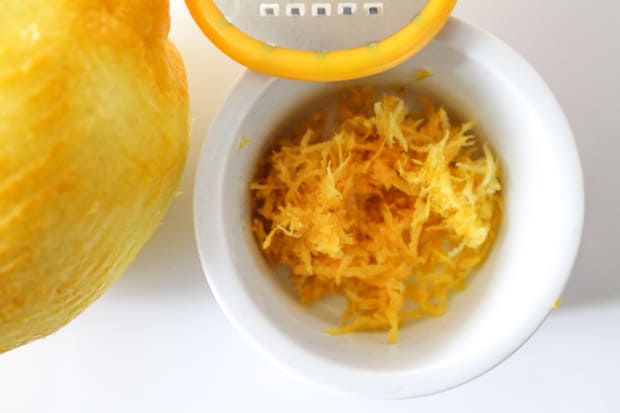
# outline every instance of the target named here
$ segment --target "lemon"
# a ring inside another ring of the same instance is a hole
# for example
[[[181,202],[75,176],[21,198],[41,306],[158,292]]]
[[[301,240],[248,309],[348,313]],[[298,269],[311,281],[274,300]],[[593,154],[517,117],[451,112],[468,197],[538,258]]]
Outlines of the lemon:
[[[124,271],[156,229],[176,192],[186,157],[188,142],[188,95],[185,71],[180,55],[168,39],[169,23],[168,1],[159,0],[71,0],[10,0],[2,2],[0,17],[0,353],[54,332],[71,320],[102,294],[107,287]]]

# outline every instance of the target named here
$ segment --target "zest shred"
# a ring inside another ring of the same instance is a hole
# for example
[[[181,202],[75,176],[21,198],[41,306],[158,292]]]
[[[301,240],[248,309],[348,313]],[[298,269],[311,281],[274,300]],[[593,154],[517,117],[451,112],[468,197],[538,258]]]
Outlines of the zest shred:
[[[388,343],[396,343],[398,327],[408,320],[445,314],[450,293],[464,289],[468,273],[483,263],[495,238],[502,211],[500,167],[490,148],[472,135],[473,122],[452,125],[444,108],[436,109],[430,101],[424,100],[424,115],[418,118],[411,115],[403,99],[388,94],[376,102],[372,88],[344,91],[339,106],[340,127],[326,140],[320,133],[325,123],[325,113],[318,113],[301,125],[291,138],[281,140],[260,166],[250,187],[253,205],[252,230],[268,261],[288,267],[300,301],[309,305],[327,295],[337,294],[345,297],[347,303],[341,326],[328,329],[328,333],[335,335],[357,331],[388,330]]]

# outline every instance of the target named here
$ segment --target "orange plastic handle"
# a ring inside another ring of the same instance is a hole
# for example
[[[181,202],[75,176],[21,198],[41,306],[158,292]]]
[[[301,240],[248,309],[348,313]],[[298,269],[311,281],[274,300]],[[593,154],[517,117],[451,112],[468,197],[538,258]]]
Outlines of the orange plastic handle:
[[[420,13],[408,24],[395,34],[385,39],[366,46],[325,52],[321,51],[316,52],[271,46],[244,33],[227,20],[212,0],[186,0],[186,4],[195,21],[207,37],[221,50],[236,61],[253,70],[273,76],[308,81],[336,81],[353,79],[368,76],[385,71],[404,61],[424,47],[441,29],[447,20],[456,4],[456,0],[429,0]]]

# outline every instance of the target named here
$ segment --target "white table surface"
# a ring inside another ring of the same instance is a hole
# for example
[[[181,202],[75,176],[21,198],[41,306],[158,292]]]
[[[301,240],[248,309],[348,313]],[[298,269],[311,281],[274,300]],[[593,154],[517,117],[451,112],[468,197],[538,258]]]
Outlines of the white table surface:
[[[71,324],[50,337],[0,356],[0,412],[201,412],[249,411],[260,407],[275,411],[315,412],[333,410],[425,412],[469,411],[484,412],[620,412],[620,203],[618,155],[620,151],[620,0],[461,0],[454,14],[495,33],[521,52],[545,78],[561,102],[573,126],[583,163],[587,190],[587,214],[582,247],[561,308],[555,311],[532,339],[510,359],[486,375],[454,390],[420,399],[393,402],[354,400],[320,390],[288,376],[261,358],[231,327],[214,301],[200,267],[193,238],[191,192],[197,152],[212,118],[242,69],[209,45],[194,25],[180,0],[172,0],[173,38],[184,55],[190,81],[194,122],[190,160],[181,186],[185,194],[175,200],[164,223],[127,273],[100,299]]]

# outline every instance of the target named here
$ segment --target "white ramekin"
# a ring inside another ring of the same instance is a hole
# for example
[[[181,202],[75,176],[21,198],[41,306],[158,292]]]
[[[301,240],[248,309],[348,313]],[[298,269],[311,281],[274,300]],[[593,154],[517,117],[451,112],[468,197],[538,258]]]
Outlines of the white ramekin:
[[[572,268],[581,235],[584,210],[584,195],[581,168],[571,130],[559,105],[544,81],[522,58],[501,41],[479,29],[453,18],[429,46],[404,64],[382,75],[345,84],[307,83],[271,78],[248,72],[235,87],[211,127],[199,161],[195,190],[195,227],[202,264],[212,290],[220,306],[239,332],[267,358],[299,377],[321,386],[365,397],[398,398],[418,396],[451,388],[482,374],[505,359],[529,338],[549,313],[555,300],[559,298]],[[478,132],[491,142],[503,164],[505,211],[500,234],[487,262],[471,278],[468,288],[451,299],[449,312],[441,318],[424,320],[401,328],[397,345],[387,345],[385,333],[363,333],[334,337],[324,334],[324,328],[339,324],[343,302],[331,299],[308,308],[299,304],[286,277],[267,266],[249,229],[250,216],[248,186],[258,158],[262,155],[268,139],[282,122],[315,103],[318,96],[333,93],[344,85],[384,85],[403,84],[415,92],[437,97],[461,116],[478,120]],[[415,72],[421,68],[431,69],[433,77],[416,83]],[[241,138],[251,139],[246,148],[238,149]]]

